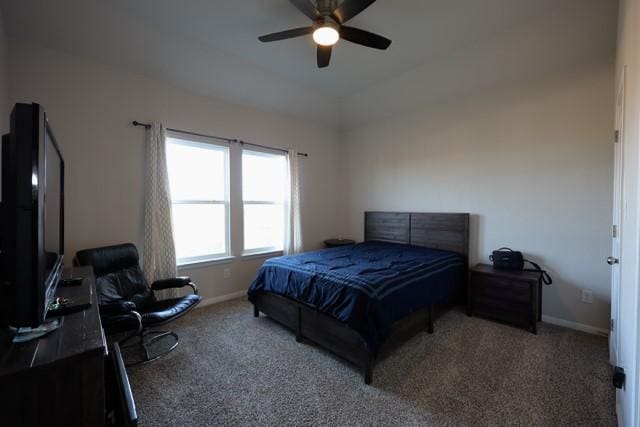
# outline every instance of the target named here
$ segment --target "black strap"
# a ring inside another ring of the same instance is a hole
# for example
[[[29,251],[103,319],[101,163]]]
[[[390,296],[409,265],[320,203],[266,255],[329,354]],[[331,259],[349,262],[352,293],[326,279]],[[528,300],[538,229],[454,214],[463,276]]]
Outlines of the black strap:
[[[523,271],[539,272],[541,274],[541,278],[544,284],[546,285],[550,285],[553,283],[551,278],[547,272],[546,270],[541,269],[541,267],[536,263],[532,261],[525,259],[524,260],[524,261],[529,263],[530,264],[535,268],[531,269],[523,269]]]

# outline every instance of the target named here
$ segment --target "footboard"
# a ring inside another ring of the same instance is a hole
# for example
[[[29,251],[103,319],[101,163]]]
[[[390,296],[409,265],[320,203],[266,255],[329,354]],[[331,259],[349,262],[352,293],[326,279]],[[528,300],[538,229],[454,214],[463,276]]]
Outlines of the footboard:
[[[273,319],[292,330],[296,335],[296,340],[301,343],[306,338],[362,369],[364,373],[365,384],[370,384],[372,380],[373,359],[368,350],[364,341],[358,333],[344,324],[306,305],[282,296],[268,293],[258,293],[254,305],[254,315],[257,317],[261,311]]]
[[[261,292],[256,297],[254,304],[254,316],[258,317],[260,311],[276,321],[292,330],[295,334],[297,342],[302,342],[306,338],[362,369],[365,383],[369,385],[372,381],[372,372],[375,359],[368,349],[363,339],[357,332],[346,325],[304,304],[279,295]],[[386,354],[417,333],[426,329],[428,333],[433,333],[433,311],[432,306],[418,311],[406,318],[394,323],[391,335],[382,348],[380,354]]]

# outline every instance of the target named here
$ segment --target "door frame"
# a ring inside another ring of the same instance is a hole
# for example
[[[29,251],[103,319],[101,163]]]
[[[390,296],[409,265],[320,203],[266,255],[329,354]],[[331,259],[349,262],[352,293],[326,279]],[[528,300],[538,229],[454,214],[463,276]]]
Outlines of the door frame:
[[[611,256],[620,259],[622,242],[623,212],[624,154],[624,125],[626,70],[626,66],[622,69],[616,92],[615,101],[615,132],[617,132],[617,140],[614,144],[613,209],[612,216],[611,243]],[[609,340],[610,362],[613,366],[617,365],[620,351],[620,307],[621,265],[622,259],[620,263],[613,265],[611,269],[611,320]]]
[[[638,279],[636,283],[636,302],[635,306],[636,310],[635,315],[635,322],[636,326],[635,341],[633,344],[634,364],[634,368],[631,376],[628,376],[627,381],[633,383],[633,395],[634,399],[630,399],[634,407],[629,411],[632,415],[633,418],[631,422],[640,423],[640,403],[639,399],[640,393],[640,271],[637,276]],[[640,129],[640,117],[636,117],[637,122],[638,129]],[[640,135],[638,135],[638,144],[640,147]],[[640,193],[640,181],[638,187]],[[640,220],[640,211],[638,214]],[[638,267],[640,270],[640,261]],[[626,70],[626,65],[623,69]]]

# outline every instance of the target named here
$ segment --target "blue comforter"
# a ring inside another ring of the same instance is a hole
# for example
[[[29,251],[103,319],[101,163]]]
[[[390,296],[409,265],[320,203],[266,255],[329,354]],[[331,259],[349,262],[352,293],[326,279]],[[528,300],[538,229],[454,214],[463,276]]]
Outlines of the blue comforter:
[[[408,245],[372,241],[349,246],[269,259],[262,265],[248,291],[249,300],[253,302],[257,293],[268,292],[284,296],[306,304],[346,324],[359,333],[375,355],[391,331],[392,324],[415,311],[433,304],[445,302],[462,284],[465,261],[463,257],[452,252]]]

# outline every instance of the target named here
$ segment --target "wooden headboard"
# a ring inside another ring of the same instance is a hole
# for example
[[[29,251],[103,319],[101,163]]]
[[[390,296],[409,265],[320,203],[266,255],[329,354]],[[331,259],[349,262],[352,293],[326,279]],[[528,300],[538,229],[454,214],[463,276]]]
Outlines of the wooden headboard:
[[[365,241],[374,240],[408,244],[452,251],[468,257],[469,253],[469,213],[411,213],[389,212],[365,212]]]

